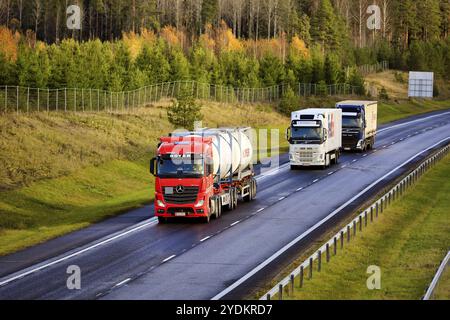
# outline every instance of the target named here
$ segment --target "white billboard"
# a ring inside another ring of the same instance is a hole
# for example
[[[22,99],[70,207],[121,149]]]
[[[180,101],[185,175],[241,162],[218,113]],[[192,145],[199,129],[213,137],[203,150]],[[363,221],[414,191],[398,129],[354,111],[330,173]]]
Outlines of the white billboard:
[[[409,72],[409,85],[408,96],[411,97],[429,98],[433,98],[433,94],[434,74],[433,72]]]

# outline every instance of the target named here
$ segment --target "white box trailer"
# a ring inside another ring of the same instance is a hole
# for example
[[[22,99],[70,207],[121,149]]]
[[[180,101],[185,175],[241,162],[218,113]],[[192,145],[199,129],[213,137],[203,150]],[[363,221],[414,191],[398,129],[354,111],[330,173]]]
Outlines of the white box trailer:
[[[342,146],[342,111],[339,109],[306,109],[297,112],[293,112],[291,116],[291,126],[287,131],[287,138],[290,144],[290,157],[291,169],[304,166],[320,166],[324,169],[332,164],[337,164],[340,156],[340,150]]]
[[[378,102],[374,101],[344,101],[337,103],[336,107],[342,110],[343,124],[342,122],[343,130],[343,150],[353,150],[364,151],[374,147],[377,130],[377,122]]]

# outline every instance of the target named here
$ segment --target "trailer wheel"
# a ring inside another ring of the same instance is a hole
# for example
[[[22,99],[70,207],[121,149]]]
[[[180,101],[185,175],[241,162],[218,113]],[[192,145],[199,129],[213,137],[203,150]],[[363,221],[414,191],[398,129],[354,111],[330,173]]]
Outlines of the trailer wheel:
[[[257,194],[257,184],[256,180],[252,180],[253,186],[253,192],[252,199],[255,199]]]
[[[233,206],[233,210],[237,208],[238,204],[238,193],[236,187],[233,191],[233,202],[232,200]]]
[[[222,214],[222,206],[220,198],[217,198],[216,203],[216,219],[220,218]]]
[[[251,200],[251,196],[252,190],[251,181],[250,183],[249,190],[247,195],[243,197],[244,202],[250,202]]]

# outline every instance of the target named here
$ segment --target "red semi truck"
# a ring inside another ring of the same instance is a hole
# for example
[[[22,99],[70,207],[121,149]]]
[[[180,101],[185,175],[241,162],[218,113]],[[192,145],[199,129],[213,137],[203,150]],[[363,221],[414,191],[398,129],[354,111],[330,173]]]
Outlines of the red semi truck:
[[[221,128],[219,129],[203,129],[192,132],[174,133],[167,137],[160,138],[157,155],[150,163],[150,171],[155,177],[155,213],[160,223],[165,223],[167,219],[179,217],[200,218],[209,223],[211,217],[220,218],[223,209],[234,210],[238,203],[238,197],[246,201],[251,201],[256,197],[257,185],[253,168],[253,149],[250,136],[251,128]]]

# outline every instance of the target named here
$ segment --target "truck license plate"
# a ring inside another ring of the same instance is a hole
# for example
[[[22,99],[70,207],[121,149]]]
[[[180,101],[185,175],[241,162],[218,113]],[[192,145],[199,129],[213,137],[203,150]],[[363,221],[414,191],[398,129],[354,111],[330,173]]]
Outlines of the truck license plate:
[[[186,213],[184,212],[176,212],[175,215],[177,217],[185,217],[186,215]]]

